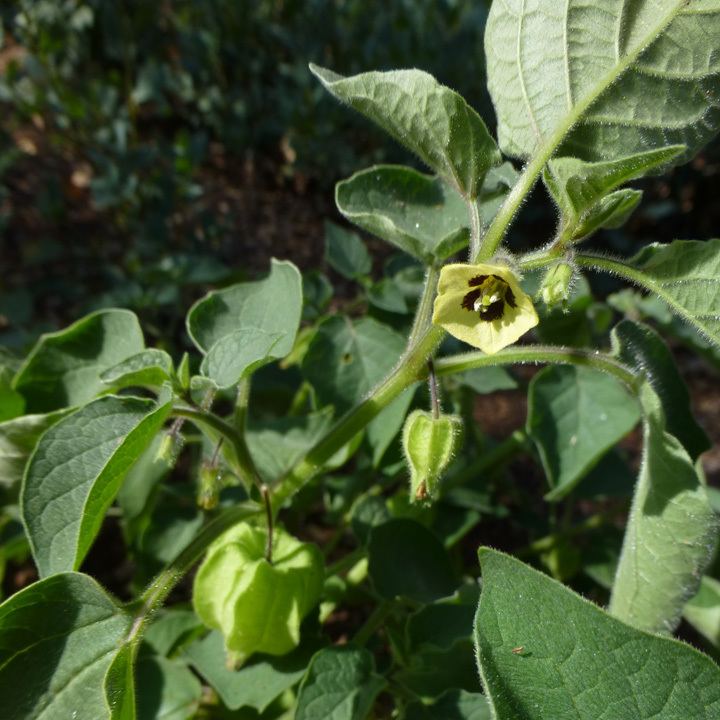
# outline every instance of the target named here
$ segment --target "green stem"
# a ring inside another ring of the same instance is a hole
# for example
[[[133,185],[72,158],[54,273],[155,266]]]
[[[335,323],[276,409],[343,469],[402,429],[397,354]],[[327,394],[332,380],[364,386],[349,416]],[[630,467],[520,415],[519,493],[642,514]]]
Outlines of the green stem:
[[[495,254],[503,239],[507,229],[544,168],[571,129],[580,121],[593,103],[627,71],[648,46],[646,42],[638,42],[616,65],[612,66],[580,100],[562,120],[531,159],[488,228],[474,262],[488,261]],[[647,42],[653,42],[671,22],[677,14],[679,7],[685,4],[684,0],[678,0],[671,9],[647,35]]]
[[[542,250],[524,255],[518,259],[518,264],[519,268],[524,271],[530,271],[536,269],[545,267],[557,261],[561,253],[557,253],[548,248]]]
[[[275,513],[285,501],[311,479],[336,452],[359,432],[385,407],[406,388],[415,382],[426,377],[427,371],[426,362],[435,350],[443,336],[444,330],[432,325],[401,359],[393,372],[363,401],[343,416],[305,455],[279,482],[273,491],[273,502]]]
[[[204,425],[210,428],[222,436],[232,448],[237,462],[237,471],[245,482],[254,484],[260,489],[263,483],[256,469],[243,435],[232,425],[211,412],[184,405],[178,405],[173,408],[173,415],[190,420],[200,427]]]
[[[604,271],[627,279],[643,287],[647,287],[647,275],[626,264],[625,262],[604,256],[587,253],[575,255],[575,260],[578,266]]]
[[[408,340],[408,348],[412,348],[422,337],[427,330],[431,325],[432,311],[439,274],[439,269],[432,264],[427,270],[424,287],[417,308],[412,328]]]
[[[371,614],[353,638],[353,644],[358,647],[363,647],[385,622],[385,621],[392,611],[394,606],[392,601],[384,600],[376,606]]]
[[[168,566],[151,582],[140,598],[141,606],[133,626],[133,632],[138,638],[142,636],[145,626],[156,610],[160,608],[174,587],[200,558],[212,542],[229,528],[260,513],[261,507],[248,503],[242,503],[229,508],[205,526]]]
[[[479,254],[481,245],[481,233],[482,225],[480,215],[479,205],[477,199],[468,199],[467,204],[470,223],[470,239],[469,246],[470,250],[469,255],[470,261]]]
[[[537,363],[558,364],[567,364],[590,367],[612,374],[634,391],[637,389],[638,377],[632,370],[609,355],[594,351],[571,348],[548,346],[516,345],[491,355],[475,352],[466,353],[442,358],[435,361],[435,370],[438,375],[453,374],[476,368],[501,365]]]

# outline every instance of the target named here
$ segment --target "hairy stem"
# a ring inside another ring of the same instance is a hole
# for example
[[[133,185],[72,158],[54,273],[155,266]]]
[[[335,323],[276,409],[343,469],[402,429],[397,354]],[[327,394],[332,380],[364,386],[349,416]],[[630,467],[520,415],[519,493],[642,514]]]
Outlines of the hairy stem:
[[[628,367],[611,356],[596,351],[550,346],[519,345],[502,350],[496,354],[488,355],[477,352],[464,353],[435,360],[435,370],[438,375],[453,374],[476,368],[520,363],[566,364],[590,367],[606,372],[616,377],[633,391],[637,390],[639,377]]]
[[[420,298],[418,304],[412,328],[408,340],[408,348],[412,347],[420,340],[431,324],[433,306],[439,273],[439,269],[433,265],[427,269],[424,287]]]
[[[251,456],[244,437],[234,426],[211,412],[184,405],[178,405],[173,408],[173,414],[178,417],[188,419],[200,427],[205,426],[219,434],[231,446],[236,462],[236,469],[245,482],[255,484],[259,490],[263,484]]]
[[[406,388],[426,376],[426,361],[432,354],[443,337],[444,331],[437,327],[431,326],[424,334],[406,353],[392,372],[367,398],[343,416],[304,456],[279,482],[273,492],[273,505],[275,513],[286,500],[312,478],[336,452],[359,432],[385,407]]]

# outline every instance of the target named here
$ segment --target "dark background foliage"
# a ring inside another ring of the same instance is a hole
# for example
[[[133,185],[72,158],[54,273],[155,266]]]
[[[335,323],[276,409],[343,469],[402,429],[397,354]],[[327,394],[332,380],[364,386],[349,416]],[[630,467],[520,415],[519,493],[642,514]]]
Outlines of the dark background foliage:
[[[421,67],[458,91],[493,125],[492,107],[485,91],[483,36],[488,0],[398,0],[369,8],[364,0],[166,0],[152,4],[139,0],[18,0],[1,5],[2,43],[0,54],[0,258],[0,342],[21,353],[40,331],[54,329],[92,309],[118,304],[139,311],[150,335],[170,344],[178,337],[187,304],[210,283],[222,283],[265,270],[270,256],[290,257],[304,269],[321,264],[323,218],[333,216],[332,187],[337,180],[375,161],[414,161],[366,122],[332,101],[306,69],[311,61],[344,74],[407,67]],[[718,223],[717,191],[720,156],[716,146],[667,179],[647,182],[647,202],[627,227],[603,238],[610,247],[626,251],[639,241],[709,237]],[[553,231],[554,219],[540,188],[525,211],[512,239],[521,245],[541,242]]]

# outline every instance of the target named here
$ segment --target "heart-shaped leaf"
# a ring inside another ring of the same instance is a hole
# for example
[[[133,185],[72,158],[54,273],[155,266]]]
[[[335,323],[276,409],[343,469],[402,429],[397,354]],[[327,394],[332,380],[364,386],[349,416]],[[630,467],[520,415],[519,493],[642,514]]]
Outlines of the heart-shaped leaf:
[[[188,333],[197,347],[206,354],[202,367],[203,372],[220,387],[229,387],[264,363],[284,357],[292,350],[299,325],[302,306],[301,274],[291,262],[272,260],[270,275],[259,281],[242,283],[211,292],[193,306],[187,316]]]
[[[612,617],[552,579],[508,556],[484,547],[480,552],[483,584],[476,622],[476,644],[482,680],[497,720],[558,720],[563,717],[578,720],[618,719],[627,720],[677,720],[681,718],[715,718],[720,716],[720,670],[711,659],[685,644],[637,630]]]
[[[439,83],[430,75],[419,70],[405,70],[385,72],[369,72],[347,78],[311,64],[310,68],[329,92],[375,122],[399,142],[413,152],[435,172],[467,199],[477,199],[487,170],[501,162],[500,154],[482,119],[465,101],[460,95]]]

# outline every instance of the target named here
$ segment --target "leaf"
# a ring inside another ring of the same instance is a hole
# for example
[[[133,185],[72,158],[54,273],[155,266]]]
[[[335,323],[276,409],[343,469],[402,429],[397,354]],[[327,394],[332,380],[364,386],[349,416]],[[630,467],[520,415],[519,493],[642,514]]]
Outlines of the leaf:
[[[708,658],[690,646],[629,627],[552,579],[508,556],[483,547],[479,552],[483,582],[476,623],[476,644],[482,680],[497,720],[558,720],[562,718],[593,720],[600,718],[623,720],[675,720],[679,718],[717,718],[720,713],[720,669]]]
[[[679,623],[684,603],[697,592],[700,579],[709,561],[717,540],[718,520],[709,503],[701,470],[694,465],[679,440],[667,432],[661,401],[649,383],[640,386],[639,395],[643,412],[643,456],[610,603],[610,613],[637,627],[659,633],[671,633]]]
[[[702,578],[699,589],[697,594],[687,602],[684,609],[683,616],[690,624],[716,647],[720,646],[720,581],[706,576]]]
[[[720,272],[720,238],[706,241],[675,241],[669,244],[653,244],[646,247],[628,261],[610,260],[607,268],[600,264],[594,266],[600,269],[607,269],[631,280],[665,301],[671,309],[690,323],[716,345],[720,345],[720,283],[718,279]]]
[[[408,519],[394,519],[371,529],[368,546],[368,573],[377,592],[385,599],[392,600],[399,596],[410,598],[419,602],[427,603],[453,594],[458,584],[446,551],[439,539],[429,530],[419,523]]]
[[[670,146],[608,161],[590,163],[571,157],[561,157],[549,161],[543,175],[547,187],[563,213],[575,220],[609,194],[631,180],[641,177],[651,170],[664,165],[671,161],[685,150],[685,146]]]
[[[141,652],[135,667],[136,685],[137,720],[185,720],[196,716],[202,693],[202,687],[197,678],[183,662]]]
[[[29,462],[21,491],[20,504],[32,551],[41,576],[78,568],[88,551],[116,494],[125,475],[160,429],[171,408],[170,401],[157,403],[139,398],[106,396],[63,418],[43,435]]]
[[[488,366],[490,367],[477,368],[459,373],[455,376],[456,380],[462,385],[479,394],[489,394],[501,390],[512,390],[517,388],[518,384],[514,377],[504,368],[499,366]]]
[[[36,414],[26,415],[9,420],[0,424],[0,486],[7,488],[14,488],[21,482],[24,470],[28,460],[40,436],[50,427],[72,410],[64,409],[46,414]]]
[[[584,238],[600,227],[618,227],[624,222],[640,201],[642,195],[641,191],[625,190],[613,192],[628,181],[641,177],[653,169],[666,164],[685,150],[685,146],[672,146],[613,160],[588,164],[576,158],[563,157],[549,161],[543,173],[545,184],[561,212],[561,224],[560,237],[567,241]]]
[[[377,695],[385,686],[385,680],[375,673],[373,656],[366,650],[348,646],[325,648],[314,655],[299,691],[294,720],[366,720]]]
[[[292,350],[299,325],[302,306],[301,274],[291,262],[272,260],[270,274],[264,280],[237,284],[218,291],[213,291],[193,305],[187,316],[188,333],[197,347],[206,354],[202,367],[203,371],[222,387],[230,386],[264,362],[284,357]]]
[[[614,377],[588,368],[571,366],[547,367],[534,377],[529,386],[526,430],[535,443],[541,458],[551,490],[545,497],[550,500],[558,500],[566,496],[594,466],[602,456],[637,424],[639,417],[637,403]]]
[[[479,693],[470,693],[463,690],[452,689],[447,691],[429,706],[417,701],[408,705],[403,716],[403,720],[492,720],[491,710],[486,697]]]
[[[163,383],[171,381],[173,376],[173,366],[171,357],[164,351],[156,349],[147,349],[128,358],[104,371],[100,377],[103,383],[111,385],[116,389],[135,386],[146,387],[160,387]]]
[[[372,269],[372,260],[362,240],[356,234],[329,221],[325,221],[325,259],[334,269],[344,277],[351,280],[360,278],[369,275]]]
[[[12,381],[15,374],[10,368],[0,364],[0,423],[17,417],[23,414],[25,410],[25,399],[21,394],[12,388]]]
[[[355,322],[345,317],[333,316],[321,324],[310,345],[302,363],[302,372],[315,389],[321,405],[333,404],[338,414],[346,411],[370,392],[394,367],[405,346],[403,337],[386,325],[369,318],[363,318]]]
[[[132,619],[91,577],[77,573],[62,573],[37,582],[14,595],[0,606],[0,688],[5,716],[9,720],[43,720],[51,718],[71,718],[75,720],[110,720],[111,715],[103,686],[106,675],[131,627]]]
[[[490,167],[500,164],[501,156],[482,119],[465,101],[460,95],[439,83],[430,75],[419,70],[405,70],[385,72],[369,72],[345,78],[331,71],[311,64],[310,69],[330,93],[379,125],[395,139],[414,153],[434,171],[466,198],[474,199],[478,196],[485,175]]]
[[[365,230],[390,243],[426,264],[442,262],[467,246],[469,238],[469,218],[467,206],[461,195],[439,178],[423,174],[412,168],[382,164],[359,172],[336,185],[336,204],[341,213],[349,220]],[[508,162],[500,167],[490,169],[484,180],[478,201],[482,223],[488,224],[497,210],[498,201],[502,199],[514,183],[515,173]]]
[[[286,337],[279,333],[267,333],[262,328],[246,327],[233,332],[221,338],[210,348],[201,365],[201,372],[212,380],[221,389],[229,388],[248,376],[258,368],[269,361],[286,356],[284,352],[278,349]]]
[[[720,98],[717,81],[720,63],[714,40],[720,33],[720,7],[716,0],[609,0],[591,6],[582,0],[569,0],[561,5],[551,0],[510,0],[492,3],[485,34],[489,89],[497,112],[499,144],[504,153],[524,159],[564,141],[559,154],[601,161],[673,144],[686,144],[687,152],[676,161],[686,161],[714,136],[720,126]]]
[[[411,404],[415,395],[416,386],[411,386],[398,395],[395,399],[382,409],[372,421],[366,426],[366,439],[372,450],[372,465],[376,468],[380,465],[386,452],[397,436],[402,427]]]
[[[232,711],[242,707],[251,707],[261,713],[283,692],[297,683],[303,677],[310,658],[309,649],[303,646],[290,653],[280,657],[257,655],[239,670],[231,670],[227,668],[222,636],[219,632],[213,631],[204,638],[192,644],[185,650],[185,654],[196,669],[218,693],[224,704]]]
[[[59,332],[42,335],[15,376],[14,387],[26,398],[26,413],[44,413],[64,407],[82,405],[99,394],[107,391],[107,386],[101,381],[101,374],[107,369],[144,349],[144,341],[137,318],[131,311],[112,309],[92,313]]]
[[[306,416],[284,417],[260,421],[252,421],[247,429],[246,437],[250,452],[263,482],[272,483],[285,474],[322,436],[329,427],[333,414],[327,411],[321,411]]]
[[[671,352],[658,333],[649,327],[629,320],[619,322],[613,330],[611,336],[616,355],[624,363],[644,376],[660,399],[666,420],[667,431],[681,442],[693,461],[712,445],[709,439],[692,414],[690,396],[686,385],[678,370]]]

